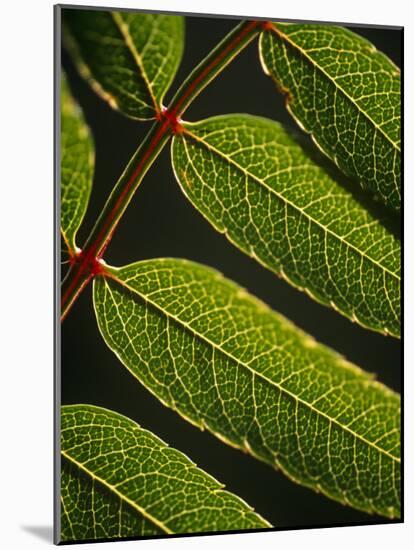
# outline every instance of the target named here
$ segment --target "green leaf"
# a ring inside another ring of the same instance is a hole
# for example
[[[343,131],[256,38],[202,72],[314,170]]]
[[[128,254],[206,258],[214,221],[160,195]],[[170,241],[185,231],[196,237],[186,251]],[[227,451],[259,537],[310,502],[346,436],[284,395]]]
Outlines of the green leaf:
[[[116,497],[98,481],[84,472],[70,461],[63,459],[61,463],[61,542],[103,539],[111,539],[131,537],[142,537],[166,534],[154,524],[148,521],[132,507],[121,499]]]
[[[194,124],[185,123],[182,132],[174,137],[172,148],[173,169],[186,196],[213,226],[244,252],[323,304],[330,305],[346,316],[366,327],[395,336],[400,335],[400,241],[352,192],[335,182],[323,168],[318,166],[284,130],[277,122],[246,115],[225,115],[211,118]]]
[[[62,540],[76,540],[164,534],[268,528],[272,526],[252,510],[244,501],[223,489],[223,485],[197,467],[193,462],[180,452],[167,446],[163,441],[131,420],[115,412],[89,405],[72,405],[62,407],[61,451],[63,458],[62,481],[61,534]]]
[[[385,55],[378,51],[370,42],[347,29],[333,26],[274,23],[272,29],[262,33],[260,41],[260,54],[264,70],[274,79],[278,88],[286,95],[288,110],[303,129],[311,134],[316,143],[345,173],[358,179],[362,187],[374,193],[386,204],[399,212],[401,199],[400,183],[401,161],[400,145],[401,87],[399,70]]]
[[[184,17],[142,13],[101,11],[68,8],[63,11],[64,40],[74,59],[80,72],[89,82],[98,94],[114,108],[133,118],[141,120],[153,119],[161,111],[163,98],[174,77],[182,57],[184,42]]]
[[[94,280],[94,302],[99,328],[107,344],[131,373],[165,404],[202,429],[206,428],[222,440],[280,469],[293,480],[358,509],[397,518],[400,510],[399,396],[325,346],[319,344],[283,317],[213,270],[184,260],[159,259],[140,262],[118,269],[108,267],[108,274]]]
[[[94,146],[91,134],[80,109],[71,96],[66,79],[63,74],[61,82],[61,160],[60,164],[61,176],[61,230],[62,236],[68,248],[69,253],[73,255],[76,249],[75,237],[84,217],[88,204],[92,186],[94,163]]]

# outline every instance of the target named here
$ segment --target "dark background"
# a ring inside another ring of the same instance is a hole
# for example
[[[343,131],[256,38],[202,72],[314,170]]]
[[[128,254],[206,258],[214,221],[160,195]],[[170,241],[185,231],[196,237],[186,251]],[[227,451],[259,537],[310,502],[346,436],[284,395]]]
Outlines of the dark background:
[[[62,327],[62,404],[88,403],[112,409],[131,418],[189,456],[200,466],[226,485],[227,489],[242,497],[277,528],[357,523],[375,523],[384,519],[351,509],[293,483],[270,467],[222,443],[211,434],[199,430],[165,407],[132,376],[106,346],[98,331],[91,301],[91,285],[76,302]],[[172,173],[168,144],[146,176],[123,218],[105,255],[107,263],[118,266],[138,260],[164,256],[188,258],[217,268],[322,342],[332,347],[366,370],[377,373],[378,379],[397,391],[401,389],[401,349],[399,341],[364,329],[331,310],[314,302],[306,295],[296,290],[235,248],[194,209],[181,192]],[[82,107],[95,139],[96,163],[92,197],[84,224],[78,235],[78,243],[83,243],[111,189],[153,122],[133,121],[114,111],[92,91],[76,72],[67,54],[63,50],[62,61],[74,95]],[[297,127],[285,109],[283,99],[261,68],[255,39],[194,102],[185,114],[185,119],[193,121],[218,114],[244,112],[263,116],[280,121],[297,133]],[[186,20],[186,47],[180,68],[171,89],[172,93],[191,70],[237,22],[237,20],[188,16]],[[355,26],[351,29],[367,38],[400,66],[402,31]],[[165,105],[172,96],[171,92],[166,95]]]

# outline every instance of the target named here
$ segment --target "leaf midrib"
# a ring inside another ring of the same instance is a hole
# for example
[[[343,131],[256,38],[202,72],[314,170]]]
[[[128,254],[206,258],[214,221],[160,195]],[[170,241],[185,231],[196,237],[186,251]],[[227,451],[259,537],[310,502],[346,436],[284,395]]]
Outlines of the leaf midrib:
[[[375,130],[382,134],[385,138],[393,147],[396,151],[400,153],[400,147],[390,137],[372,118],[367,112],[363,110],[349,94],[338,84],[334,78],[309,55],[305,49],[304,49],[281,30],[273,24],[269,32],[272,32],[287,42],[303,56],[307,61],[324,75],[356,108],[360,112],[364,115],[367,120],[372,124]]]
[[[189,130],[187,125],[181,136],[187,135],[196,141],[203,144],[206,148],[230,163],[245,175],[253,180],[258,184],[267,188],[271,193],[305,217],[311,222],[319,227],[325,232],[331,235],[340,242],[343,243],[362,257],[371,262],[379,268],[400,282],[400,277],[394,273],[367,254],[359,249],[354,245],[327,227],[323,225],[297,205],[293,203],[282,194],[278,192],[245,168],[206,141]],[[195,166],[186,147],[186,154],[189,162],[201,180],[206,183]],[[182,137],[183,141],[185,146],[185,137]]]
[[[384,449],[379,447],[375,444],[346,426],[342,425],[337,419],[332,418],[309,403],[294,394],[275,381],[270,379],[243,362],[226,350],[224,350],[217,344],[204,335],[198,332],[188,323],[179,318],[172,313],[165,309],[145,295],[133,288],[125,281],[116,276],[116,272],[119,268],[110,268],[104,278],[104,283],[106,284],[114,302],[116,304],[110,287],[106,279],[107,276],[122,286],[140,297],[159,311],[177,323],[181,325],[194,335],[236,363],[250,371],[252,374],[261,378],[267,383],[277,388],[281,393],[285,393],[295,401],[303,405],[312,411],[326,419],[330,424],[334,424],[343,430],[348,432],[356,439],[358,439],[367,445],[373,448],[380,454],[384,454],[394,461],[400,464],[400,459]],[[118,308],[116,308],[118,317]]]
[[[148,513],[145,509],[141,507],[135,502],[125,495],[120,492],[112,485],[105,480],[98,476],[93,472],[86,467],[85,465],[78,461],[67,453],[61,449],[61,454],[67,459],[88,475],[94,480],[97,481],[106,487],[109,491],[117,496],[121,501],[127,503],[143,516],[147,520],[151,522],[168,534],[175,534],[166,525]]]
[[[110,13],[117,28],[124,40],[126,45],[136,64],[147,87],[148,92],[151,98],[155,112],[159,112],[159,107],[150,82],[147,74],[145,68],[142,57],[137,50],[134,43],[129,31],[129,26],[124,20],[119,12],[110,12]]]

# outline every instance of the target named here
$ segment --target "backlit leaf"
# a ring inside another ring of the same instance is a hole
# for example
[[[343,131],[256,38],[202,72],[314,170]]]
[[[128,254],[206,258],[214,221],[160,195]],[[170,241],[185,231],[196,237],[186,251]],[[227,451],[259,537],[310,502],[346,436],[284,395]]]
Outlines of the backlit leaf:
[[[64,39],[73,56],[79,70],[101,97],[110,103],[112,107],[133,118],[142,120],[153,119],[161,109],[163,97],[174,77],[182,56],[184,41],[184,17],[158,14],[134,13],[126,11],[114,12],[96,10],[70,9],[63,10]]]
[[[376,213],[366,208],[362,198],[336,182],[322,167],[318,166],[284,130],[278,123],[266,119],[244,115],[223,115],[192,124],[184,123],[182,132],[174,137],[172,149],[173,168],[184,193],[213,226],[244,252],[323,304],[330,305],[343,314],[362,325],[381,332],[400,336],[400,242],[383,220],[377,219]]]
[[[319,344],[283,317],[213,270],[185,260],[161,259],[140,262],[121,268],[108,268],[108,274],[94,279],[94,305],[100,330],[107,344],[131,373],[165,404],[202,429],[207,429],[224,441],[278,468],[295,481],[360,510],[396,517],[400,511],[399,396],[328,348]]]
[[[347,174],[356,178],[362,186],[375,194],[386,204],[399,211],[401,200],[400,174],[401,170],[400,124],[401,106],[399,70],[385,55],[378,51],[370,42],[347,29],[335,26],[274,23],[272,29],[263,32],[260,41],[260,54],[264,69],[275,81],[278,87],[287,96],[287,108],[303,129],[312,134],[313,139],[328,156]]]
[[[70,253],[73,254],[76,249],[75,237],[83,219],[88,205],[92,184],[94,165],[94,146],[91,134],[80,109],[71,96],[68,84],[64,75],[61,82],[61,147],[60,151],[61,193],[61,233]]]
[[[197,467],[193,462],[180,452],[171,448],[150,432],[141,428],[133,421],[115,412],[89,405],[72,405],[62,407],[61,451],[63,456],[61,486],[62,505],[61,510],[61,540],[69,541],[88,539],[133,537],[164,534],[268,528],[272,526],[257,514],[242,500],[223,489],[223,485]]]

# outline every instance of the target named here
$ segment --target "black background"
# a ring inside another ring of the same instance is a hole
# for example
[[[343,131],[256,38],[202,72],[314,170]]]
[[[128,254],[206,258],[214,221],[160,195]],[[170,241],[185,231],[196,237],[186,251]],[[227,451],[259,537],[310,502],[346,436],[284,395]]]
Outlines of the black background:
[[[98,331],[91,302],[91,285],[79,298],[62,326],[61,338],[62,368],[62,404],[89,403],[115,410],[131,418],[189,456],[200,466],[245,500],[277,528],[357,523],[375,523],[384,519],[353,510],[291,482],[280,473],[253,458],[227,446],[207,432],[201,432],[165,407],[130,374],[106,346]],[[105,256],[107,262],[116,266],[154,257],[179,257],[191,259],[214,267],[246,288],[324,343],[332,347],[368,371],[377,373],[377,378],[399,392],[401,388],[401,349],[399,341],[363,329],[331,310],[318,304],[240,252],[212,228],[190,204],[181,192],[172,173],[167,145],[146,176],[118,227]],[[74,95],[82,107],[95,139],[96,163],[92,197],[84,224],[78,235],[78,243],[83,243],[111,189],[152,123],[133,121],[114,111],[92,91],[76,72],[64,50],[61,59]],[[217,114],[244,112],[263,116],[280,121],[297,133],[297,128],[284,107],[284,101],[272,82],[262,71],[255,41],[193,102],[184,118],[193,121]],[[227,19],[186,16],[186,50],[176,78],[171,88],[173,92],[191,70],[238,21]],[[353,30],[371,41],[400,67],[402,32],[397,30],[355,26]],[[165,103],[173,96],[168,92]]]

